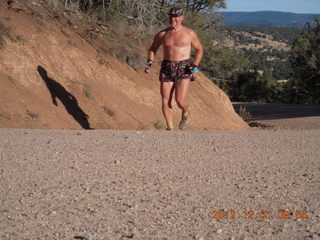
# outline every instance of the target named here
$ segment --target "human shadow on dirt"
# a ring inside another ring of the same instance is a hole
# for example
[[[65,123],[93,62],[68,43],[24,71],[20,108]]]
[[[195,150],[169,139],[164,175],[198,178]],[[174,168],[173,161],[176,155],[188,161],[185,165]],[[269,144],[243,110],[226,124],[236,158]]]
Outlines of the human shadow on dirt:
[[[247,103],[233,103],[233,106],[238,115],[241,107],[245,107],[246,111],[247,111],[251,114],[250,120],[262,120],[283,119],[290,118],[311,117],[320,116],[320,105],[312,105],[290,104],[269,104]]]
[[[65,107],[65,108],[70,115],[80,124],[82,128],[87,129],[92,129],[90,126],[88,119],[90,117],[79,107],[77,99],[60,84],[53,79],[49,78],[47,74],[47,72],[43,67],[39,66],[37,66],[37,70],[45,83],[51,95],[52,101],[54,105],[58,106],[58,104],[56,98],[58,98]]]

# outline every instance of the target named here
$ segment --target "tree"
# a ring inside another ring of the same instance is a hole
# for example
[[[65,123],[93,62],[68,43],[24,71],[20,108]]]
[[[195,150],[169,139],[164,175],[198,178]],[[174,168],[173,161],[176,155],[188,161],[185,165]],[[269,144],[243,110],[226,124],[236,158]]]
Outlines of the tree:
[[[298,93],[303,101],[303,103],[312,104],[320,104],[320,19],[315,19],[315,27],[311,28],[310,26],[297,38],[295,40],[293,44],[292,51],[291,61],[293,69],[294,75],[297,85]]]
[[[203,11],[214,11],[220,8],[224,8],[226,7],[225,2],[224,0],[186,0],[186,10],[191,12],[196,13]]]
[[[160,30],[160,28],[167,23],[167,13],[169,9],[174,6],[182,7],[186,13],[199,14],[208,14],[205,21],[206,25],[204,27],[209,27],[215,23],[216,19],[210,19],[211,13],[220,8],[225,8],[225,0],[57,0],[67,8],[71,8],[79,10],[102,21],[124,21],[135,28],[138,35],[142,33],[146,34],[153,33]],[[198,17],[204,17],[202,15]]]

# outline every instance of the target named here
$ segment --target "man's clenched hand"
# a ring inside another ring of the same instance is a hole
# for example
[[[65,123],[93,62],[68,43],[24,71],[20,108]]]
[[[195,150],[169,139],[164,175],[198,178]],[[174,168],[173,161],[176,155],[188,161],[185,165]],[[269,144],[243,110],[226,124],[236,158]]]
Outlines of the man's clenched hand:
[[[148,73],[152,70],[151,69],[153,62],[151,59],[148,59],[145,69],[145,72]]]

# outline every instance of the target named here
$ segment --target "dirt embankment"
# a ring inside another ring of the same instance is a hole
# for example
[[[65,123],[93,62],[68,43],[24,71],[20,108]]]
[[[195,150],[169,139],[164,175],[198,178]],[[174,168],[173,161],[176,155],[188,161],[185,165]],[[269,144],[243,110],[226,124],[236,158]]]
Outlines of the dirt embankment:
[[[83,128],[108,129],[150,129],[161,128],[165,126],[161,110],[161,103],[158,78],[159,64],[155,64],[152,74],[144,74],[141,61],[145,59],[146,49],[141,48],[132,52],[129,45],[123,46],[113,38],[117,31],[107,25],[90,23],[80,14],[53,8],[38,2],[16,1],[1,1],[0,6],[1,38],[0,87],[0,127],[59,129],[79,129]],[[221,90],[200,73],[197,80],[191,87],[189,100],[192,104],[193,111],[190,129],[206,130],[247,129],[247,125],[234,111],[229,99]],[[180,114],[175,104],[175,125],[178,125]],[[139,40],[135,40],[131,45],[139,44]],[[126,62],[119,61],[114,55]],[[129,37],[124,34],[121,39]]]

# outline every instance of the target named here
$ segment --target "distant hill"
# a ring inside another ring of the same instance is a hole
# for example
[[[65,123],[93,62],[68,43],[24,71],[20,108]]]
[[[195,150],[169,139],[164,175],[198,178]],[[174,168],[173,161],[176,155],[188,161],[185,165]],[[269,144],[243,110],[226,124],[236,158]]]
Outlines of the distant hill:
[[[224,25],[229,26],[257,27],[288,27],[303,28],[307,22],[312,22],[315,16],[320,17],[320,14],[298,14],[286,12],[270,11],[260,11],[256,12],[221,12],[225,19]]]

